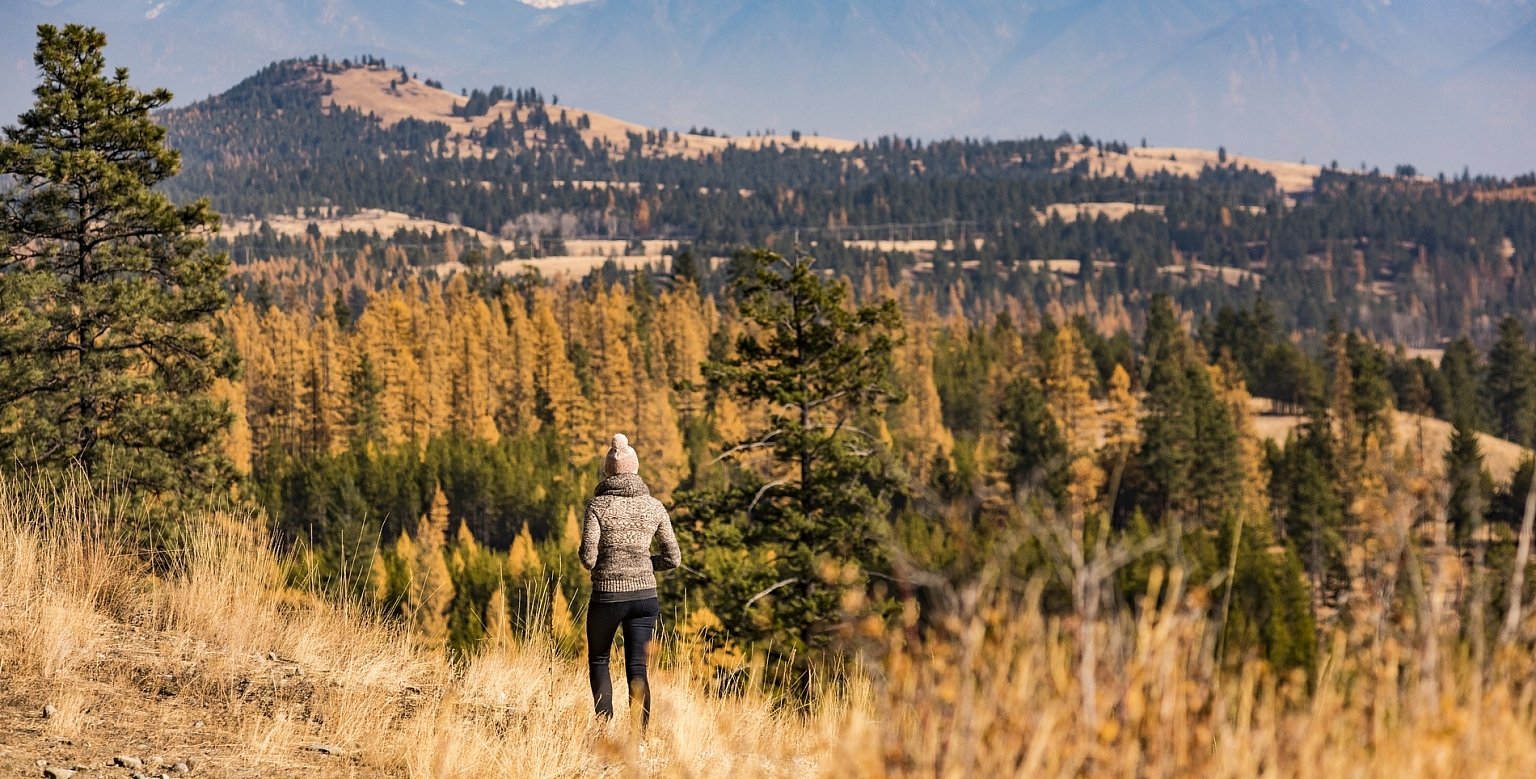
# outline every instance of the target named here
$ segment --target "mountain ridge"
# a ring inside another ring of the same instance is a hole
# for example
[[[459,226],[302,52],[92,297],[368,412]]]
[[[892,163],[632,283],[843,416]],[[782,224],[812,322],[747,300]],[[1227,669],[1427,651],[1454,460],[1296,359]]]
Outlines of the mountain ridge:
[[[266,62],[318,52],[337,58],[368,52],[418,66],[422,75],[457,86],[532,82],[591,107],[656,127],[714,126],[736,134],[768,127],[866,139],[882,135],[1019,137],[1067,131],[1176,145],[1240,147],[1265,157],[1363,161],[1386,168],[1408,162],[1424,170],[1523,172],[1536,157],[1536,103],[1523,94],[1536,79],[1536,34],[1536,2],[1497,0],[1471,5],[1422,0],[1325,2],[1318,0],[1153,3],[1142,0],[1032,0],[1024,2],[912,0],[878,4],[862,0],[718,0],[598,0],[549,8],[468,0],[279,0],[194,4],[179,0],[123,4],[100,0],[23,0],[0,10],[0,37],[15,77],[0,89],[0,115],[17,113],[28,104],[30,31],[36,23],[78,21],[101,25],[113,43],[108,55],[130,67],[138,83],[170,86],[186,101],[217,92]],[[1247,39],[1282,46],[1267,64],[1242,45],[1198,45],[1212,32],[1226,29],[1240,16],[1251,19]],[[1229,81],[1245,84],[1247,112],[1232,109]],[[1376,59],[1365,72],[1347,66],[1365,54]]]

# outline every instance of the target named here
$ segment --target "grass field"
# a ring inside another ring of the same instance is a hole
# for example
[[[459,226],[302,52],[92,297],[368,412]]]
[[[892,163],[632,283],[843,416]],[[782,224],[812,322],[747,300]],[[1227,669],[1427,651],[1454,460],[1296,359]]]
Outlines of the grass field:
[[[82,492],[59,494],[12,483],[0,486],[0,764],[0,776],[38,776],[40,764],[87,768],[95,775],[130,775],[127,769],[107,767],[118,754],[187,763],[200,775],[231,777],[919,776],[1514,777],[1536,773],[1536,683],[1528,630],[1477,660],[1454,641],[1453,617],[1430,610],[1405,625],[1366,609],[1350,628],[1327,635],[1317,679],[1277,678],[1256,662],[1217,663],[1207,608],[1213,583],[1184,581],[1177,571],[1153,574],[1152,592],[1137,610],[1096,618],[1046,616],[1034,605],[1038,590],[979,572],[979,586],[958,591],[955,610],[918,639],[901,618],[862,630],[864,664],[809,708],[789,707],[756,693],[721,698],[704,692],[703,675],[673,643],[656,678],[656,721],[647,739],[637,738],[622,714],[608,727],[592,721],[582,662],[562,656],[538,631],[456,666],[361,612],[285,587],[283,562],[248,518],[218,515],[189,519],[186,543],[164,574],[151,574]],[[1089,564],[1072,575],[1090,591],[1105,572]]]

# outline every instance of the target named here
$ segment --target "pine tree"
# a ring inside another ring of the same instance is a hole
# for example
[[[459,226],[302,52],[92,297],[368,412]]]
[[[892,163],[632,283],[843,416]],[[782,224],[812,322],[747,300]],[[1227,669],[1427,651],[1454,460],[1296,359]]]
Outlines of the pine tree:
[[[1469,339],[1463,337],[1452,342],[1442,357],[1440,371],[1445,380],[1447,396],[1440,401],[1436,408],[1444,419],[1462,420],[1476,429],[1483,429],[1487,421],[1482,401],[1483,368],[1478,351]]]
[[[206,200],[178,207],[154,187],[179,172],[180,155],[164,145],[166,132],[149,114],[172,99],[165,89],[144,93],[130,87],[125,68],[105,76],[105,35],[88,27],[41,25],[34,60],[42,75],[34,107],[5,129],[0,149],[0,179],[9,179],[0,209],[0,385],[0,455],[6,466],[57,473],[74,467],[134,494],[170,496],[201,502],[225,497],[235,474],[220,445],[233,417],[209,392],[216,380],[233,377],[237,364],[231,348],[213,332],[214,317],[227,306],[227,257],[207,251],[203,236],[219,222]]]
[[[1499,324],[1499,336],[1488,353],[1487,370],[1483,387],[1493,416],[1495,431],[1502,437],[1528,447],[1536,440],[1536,358],[1525,342],[1524,328],[1518,319],[1506,316]]]
[[[1333,474],[1335,466],[1335,440],[1325,411],[1319,406],[1314,408],[1308,421],[1287,444],[1272,482],[1278,489],[1274,494],[1275,505],[1282,513],[1286,537],[1300,557],[1317,596],[1336,590],[1341,586],[1337,579],[1342,575],[1345,553],[1342,534],[1344,519],[1343,498]]]
[[[1128,491],[1137,504],[1154,519],[1162,520],[1174,513],[1183,513],[1193,501],[1195,422],[1188,413],[1190,389],[1186,337],[1169,300],[1160,295],[1152,304],[1144,336],[1143,359],[1147,361],[1145,411],[1141,424],[1141,440],[1133,470],[1134,490]]]
[[[721,554],[705,553],[699,563],[716,590],[710,604],[737,636],[773,640],[776,650],[799,654],[826,646],[829,625],[841,615],[841,594],[866,585],[864,571],[885,566],[881,544],[890,501],[898,487],[873,429],[887,403],[901,400],[894,381],[894,348],[902,321],[895,301],[852,306],[847,286],[821,277],[808,257],[785,258],[764,250],[739,254],[732,266],[732,292],[747,323],[731,355],[704,365],[706,378],[748,405],[766,410],[767,425],[729,452],[733,455],[765,450],[771,457],[761,472],[739,466],[734,485],[720,493],[691,493],[680,498],[694,518],[694,538]],[[744,546],[752,555],[737,554]]]
[[[382,446],[385,442],[385,430],[381,399],[383,384],[367,353],[362,352],[348,378],[349,396],[346,406],[347,410],[346,423],[351,435],[350,444],[355,447]]]
[[[1449,494],[1446,508],[1448,522],[1453,531],[1458,544],[1465,544],[1481,524],[1492,496],[1492,480],[1484,465],[1483,453],[1475,431],[1463,419],[1456,423],[1445,457],[1446,477],[1449,487]]]
[[[1016,492],[1038,490],[1051,507],[1059,507],[1067,495],[1068,483],[1068,445],[1038,383],[1028,376],[1019,376],[1006,392],[1000,416],[1001,421],[1008,434],[1008,461],[1006,473],[1009,484]]]

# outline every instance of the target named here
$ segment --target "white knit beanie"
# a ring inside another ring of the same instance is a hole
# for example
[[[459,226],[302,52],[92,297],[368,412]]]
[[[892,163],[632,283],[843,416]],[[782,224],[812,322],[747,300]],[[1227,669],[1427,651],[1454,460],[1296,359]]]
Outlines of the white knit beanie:
[[[638,458],[634,449],[629,446],[627,437],[623,434],[615,434],[612,438],[610,448],[606,455],[603,466],[603,477],[607,478],[618,474],[638,474]]]

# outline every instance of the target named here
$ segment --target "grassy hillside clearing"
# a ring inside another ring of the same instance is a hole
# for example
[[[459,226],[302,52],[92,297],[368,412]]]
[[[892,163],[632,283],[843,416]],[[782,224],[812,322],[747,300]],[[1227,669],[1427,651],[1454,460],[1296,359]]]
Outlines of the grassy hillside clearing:
[[[622,716],[608,728],[592,722],[581,661],[564,658],[538,634],[455,667],[367,616],[284,587],[284,562],[241,517],[194,518],[165,575],[152,575],[80,495],[49,493],[11,483],[0,490],[0,775],[38,776],[43,765],[88,768],[97,776],[131,776],[129,768],[108,767],[119,755],[184,763],[196,774],[221,777],[470,776],[1080,776],[1525,776],[1536,770],[1536,671],[1528,642],[1494,647],[1484,665],[1452,650],[1453,618],[1430,611],[1407,633],[1373,617],[1328,637],[1318,679],[1276,679],[1255,662],[1225,673],[1213,661],[1212,624],[1203,618],[1211,585],[1157,572],[1138,615],[1095,620],[1044,618],[1033,586],[1001,599],[974,588],[959,593],[956,610],[917,645],[900,624],[860,631],[871,650],[866,671],[809,709],[778,707],[762,696],[713,697],[673,644],[657,682],[657,722],[648,741],[632,738]]]
[[[1122,176],[1128,165],[1138,176],[1162,172],[1193,177],[1199,175],[1203,168],[1227,165],[1240,168],[1245,167],[1275,176],[1278,190],[1287,194],[1311,190],[1315,178],[1321,171],[1321,166],[1300,162],[1283,162],[1230,154],[1223,163],[1219,150],[1178,147],[1132,147],[1125,153],[1106,151],[1100,153],[1097,149],[1078,144],[1068,148],[1059,169],[1068,169],[1080,161],[1088,160],[1090,176]]]
[[[1446,420],[1395,411],[1393,436],[1398,448],[1411,458],[1420,458],[1426,472],[1440,476],[1444,471],[1444,458],[1454,431],[1453,425]],[[1483,433],[1477,433],[1486,467],[1496,483],[1506,484],[1523,458],[1531,456],[1532,452],[1512,442]],[[1255,398],[1252,403],[1255,429],[1259,435],[1283,444],[1287,436],[1306,420],[1304,416],[1270,413],[1271,405],[1267,399]]]
[[[472,130],[483,130],[491,125],[500,113],[510,117],[520,112],[510,99],[492,107],[485,116],[467,118],[452,116],[452,106],[467,104],[468,98],[427,85],[415,79],[391,88],[391,83],[399,79],[398,70],[356,67],[328,76],[335,90],[327,99],[328,104],[338,104],[376,115],[386,127],[407,118],[448,123],[454,135],[465,136]],[[857,142],[805,134],[798,139],[785,135],[760,135],[733,137],[720,137],[684,134],[677,140],[667,140],[660,153],[688,157],[699,157],[729,148],[756,149],[769,145],[843,151],[856,148]],[[587,119],[587,127],[580,132],[587,143],[607,142],[622,152],[629,147],[629,134],[645,135],[651,128],[596,112],[568,106],[550,105],[545,108],[552,117],[564,113],[573,125]],[[481,147],[465,138],[458,141],[460,154],[479,153]],[[531,109],[523,108],[519,117],[525,121]]]
[[[720,698],[698,694],[687,665],[672,664],[655,682],[656,725],[644,745],[632,738],[622,713],[609,728],[593,721],[584,665],[560,656],[546,637],[533,637],[456,667],[368,616],[285,587],[285,565],[244,517],[214,516],[193,519],[168,574],[153,576],[79,495],[37,494],[13,484],[0,486],[0,728],[0,776],[39,776],[38,762],[128,778],[130,770],[107,767],[119,755],[186,763],[201,775],[224,777],[479,776],[807,776],[836,751],[836,741],[865,727],[865,719],[836,704],[807,719],[777,711],[761,697]]]

